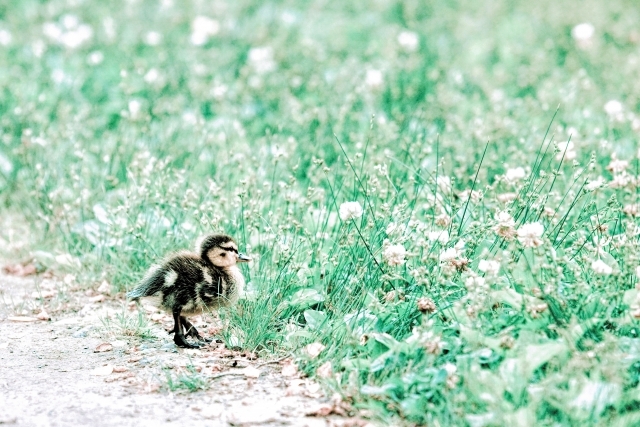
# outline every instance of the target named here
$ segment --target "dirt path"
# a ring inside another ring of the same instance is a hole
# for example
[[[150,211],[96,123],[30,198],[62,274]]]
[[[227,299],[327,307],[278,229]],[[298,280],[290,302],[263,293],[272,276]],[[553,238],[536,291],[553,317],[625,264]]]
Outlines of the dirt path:
[[[119,336],[105,326],[104,320],[132,315],[125,302],[90,291],[74,289],[71,280],[44,279],[40,276],[18,277],[0,274],[0,425],[23,426],[175,426],[181,425],[232,426],[325,426],[364,425],[361,420],[330,417],[305,416],[310,412],[326,410],[331,404],[316,384],[297,375],[291,365],[273,363],[227,350],[221,343],[202,350],[184,350],[176,348],[160,324],[152,323],[151,333],[156,337],[145,341],[138,337]],[[170,391],[169,377],[175,387],[205,387],[200,392]],[[51,314],[52,320],[36,320],[42,308]]]

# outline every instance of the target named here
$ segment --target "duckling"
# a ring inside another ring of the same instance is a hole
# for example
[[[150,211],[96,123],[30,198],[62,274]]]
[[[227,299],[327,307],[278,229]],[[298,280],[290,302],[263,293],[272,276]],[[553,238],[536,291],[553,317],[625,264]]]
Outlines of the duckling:
[[[160,307],[173,314],[174,328],[168,333],[174,333],[174,341],[178,346],[186,348],[199,348],[201,344],[191,344],[185,339],[185,334],[200,341],[206,341],[184,315],[200,314],[204,311],[234,304],[246,283],[237,263],[251,261],[248,256],[238,252],[238,246],[230,236],[218,234],[205,236],[197,245],[195,253],[184,251],[170,256],[161,264],[152,266],[135,289],[126,294],[129,299],[136,300],[145,297],[151,297]]]

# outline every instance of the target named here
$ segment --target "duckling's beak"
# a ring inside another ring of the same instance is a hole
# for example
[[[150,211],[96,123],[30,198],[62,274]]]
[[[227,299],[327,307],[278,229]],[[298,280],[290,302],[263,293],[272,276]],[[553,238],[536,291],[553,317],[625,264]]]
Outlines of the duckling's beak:
[[[251,261],[251,258],[246,255],[242,253],[238,253],[238,262],[247,262]]]

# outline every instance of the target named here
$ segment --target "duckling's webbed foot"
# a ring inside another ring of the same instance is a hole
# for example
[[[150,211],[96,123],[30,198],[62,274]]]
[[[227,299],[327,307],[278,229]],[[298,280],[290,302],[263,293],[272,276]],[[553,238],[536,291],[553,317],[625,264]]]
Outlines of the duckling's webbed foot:
[[[174,336],[174,342],[177,346],[185,348],[200,348],[200,344],[192,344],[187,341],[185,336],[183,333],[183,327],[180,320],[185,318],[181,316],[179,312],[173,312],[174,322],[174,330],[173,328]]]
[[[205,340],[199,333],[195,327],[186,317],[182,316],[180,316],[181,323],[183,326],[186,332],[186,336],[189,336],[194,338],[200,341],[205,341]]]

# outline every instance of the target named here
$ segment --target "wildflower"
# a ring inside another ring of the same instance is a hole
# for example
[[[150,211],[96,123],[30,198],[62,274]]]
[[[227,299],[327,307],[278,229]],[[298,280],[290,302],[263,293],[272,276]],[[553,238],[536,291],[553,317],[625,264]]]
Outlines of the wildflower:
[[[150,46],[158,46],[162,41],[162,34],[156,31],[150,31],[145,34],[144,39],[145,44],[149,45]]]
[[[444,342],[442,340],[439,336],[433,336],[432,338],[424,343],[424,347],[427,352],[431,354],[436,355],[440,354],[441,351],[444,346]]]
[[[623,105],[620,101],[616,100],[609,100],[604,104],[604,109],[607,115],[614,119],[618,119],[622,118],[623,109]]]
[[[639,279],[640,277],[640,266],[637,266],[635,270],[635,274]]]
[[[451,217],[445,213],[440,213],[435,219],[435,224],[439,226],[444,228],[448,227],[451,223],[452,221]]]
[[[457,369],[456,365],[448,362],[443,365],[443,367],[447,373],[446,384],[447,388],[451,389],[455,388],[460,381],[460,377],[457,374]]]
[[[540,314],[546,310],[547,310],[548,306],[546,303],[540,303],[538,304],[533,304],[528,306],[527,309],[532,318],[538,318]]]
[[[497,276],[499,272],[500,268],[500,262],[493,260],[484,260],[484,259],[479,261],[478,268],[481,271],[485,273],[489,276]]]
[[[483,197],[483,193],[481,192],[483,191],[466,189],[460,193],[460,199],[466,202],[466,201],[470,199],[472,203],[478,203]]]
[[[192,32],[190,38],[191,43],[196,46],[201,46],[207,43],[210,37],[216,35],[220,29],[220,25],[217,20],[204,16],[197,16],[192,23]]]
[[[393,266],[397,266],[401,265],[405,263],[406,249],[400,244],[395,245],[391,245],[386,247],[383,252],[383,258],[385,262],[389,265]]]
[[[579,48],[584,49],[589,48],[593,43],[593,37],[595,33],[595,29],[593,25],[589,23],[582,23],[573,27],[571,34],[576,43]]]
[[[91,65],[98,65],[102,63],[104,59],[104,55],[102,52],[98,51],[94,51],[88,55],[87,62]]]
[[[541,246],[543,242],[541,238],[544,232],[544,227],[541,223],[537,222],[524,224],[518,228],[517,233],[517,237],[519,242],[525,247],[537,247]]]
[[[465,286],[469,292],[483,291],[486,286],[486,282],[484,278],[480,276],[470,276],[465,279]]]
[[[248,53],[248,62],[252,67],[258,74],[262,74],[270,72],[276,69],[276,63],[274,57],[274,52],[272,47],[268,46],[262,47],[255,47],[250,49]]]
[[[410,31],[405,30],[400,33],[397,37],[397,41],[400,46],[405,50],[409,52],[414,52],[418,49],[419,45],[419,38],[417,33]]]
[[[515,224],[515,220],[507,211],[502,211],[496,214],[495,219],[497,223],[493,228],[494,232],[499,236],[504,238],[508,240],[512,238],[516,235]]]
[[[339,210],[339,215],[342,221],[348,221],[353,220],[359,218],[363,215],[363,211],[362,207],[359,202],[355,201],[353,202],[345,202],[340,205]]]
[[[632,177],[630,176],[625,172],[622,172],[624,173],[614,175],[613,179],[609,182],[609,187],[612,188],[623,188],[632,183]]]
[[[585,186],[586,191],[594,191],[599,188],[600,188],[604,185],[604,181],[602,177],[599,176],[594,180],[589,181]]]
[[[627,168],[629,166],[629,162],[625,160],[621,160],[614,157],[613,157],[607,167],[607,171],[608,170],[614,174],[618,174],[624,172]]]
[[[450,237],[448,231],[446,230],[438,230],[436,231],[432,231],[427,234],[427,237],[430,242],[439,242],[439,243],[444,245],[444,244],[448,243]]]
[[[502,193],[498,195],[497,196],[498,201],[505,204],[510,202],[516,199],[517,195],[517,194],[513,192],[509,192],[507,193]]]
[[[517,167],[515,168],[511,168],[506,171],[505,175],[505,179],[510,183],[514,183],[526,177],[526,173],[523,167]]]
[[[603,261],[599,259],[594,261],[593,261],[591,265],[592,270],[597,274],[603,275],[607,276],[612,274],[613,270],[612,268]]]
[[[556,145],[559,151],[556,155],[556,160],[561,161],[569,161],[574,160],[577,156],[575,149],[575,144],[571,141],[567,141],[565,142],[561,142]]]
[[[4,29],[3,29],[1,30],[0,31],[0,45],[4,46],[8,46],[12,41],[12,36],[10,32]]]
[[[426,297],[423,297],[419,299],[418,298],[417,305],[418,310],[424,313],[431,313],[435,312],[437,308],[434,301],[430,298]]]
[[[447,176],[443,176],[439,175],[436,180],[436,184],[437,186],[441,191],[445,193],[449,193],[450,192],[452,187],[451,178]]]
[[[447,274],[452,274],[456,271],[460,272],[465,271],[469,263],[468,259],[462,256],[464,249],[464,241],[459,241],[454,247],[445,249],[440,255],[438,260],[442,263],[443,271]]]
[[[382,71],[374,69],[369,69],[371,70],[367,70],[365,77],[365,84],[369,87],[373,89],[380,88],[384,83]]]

